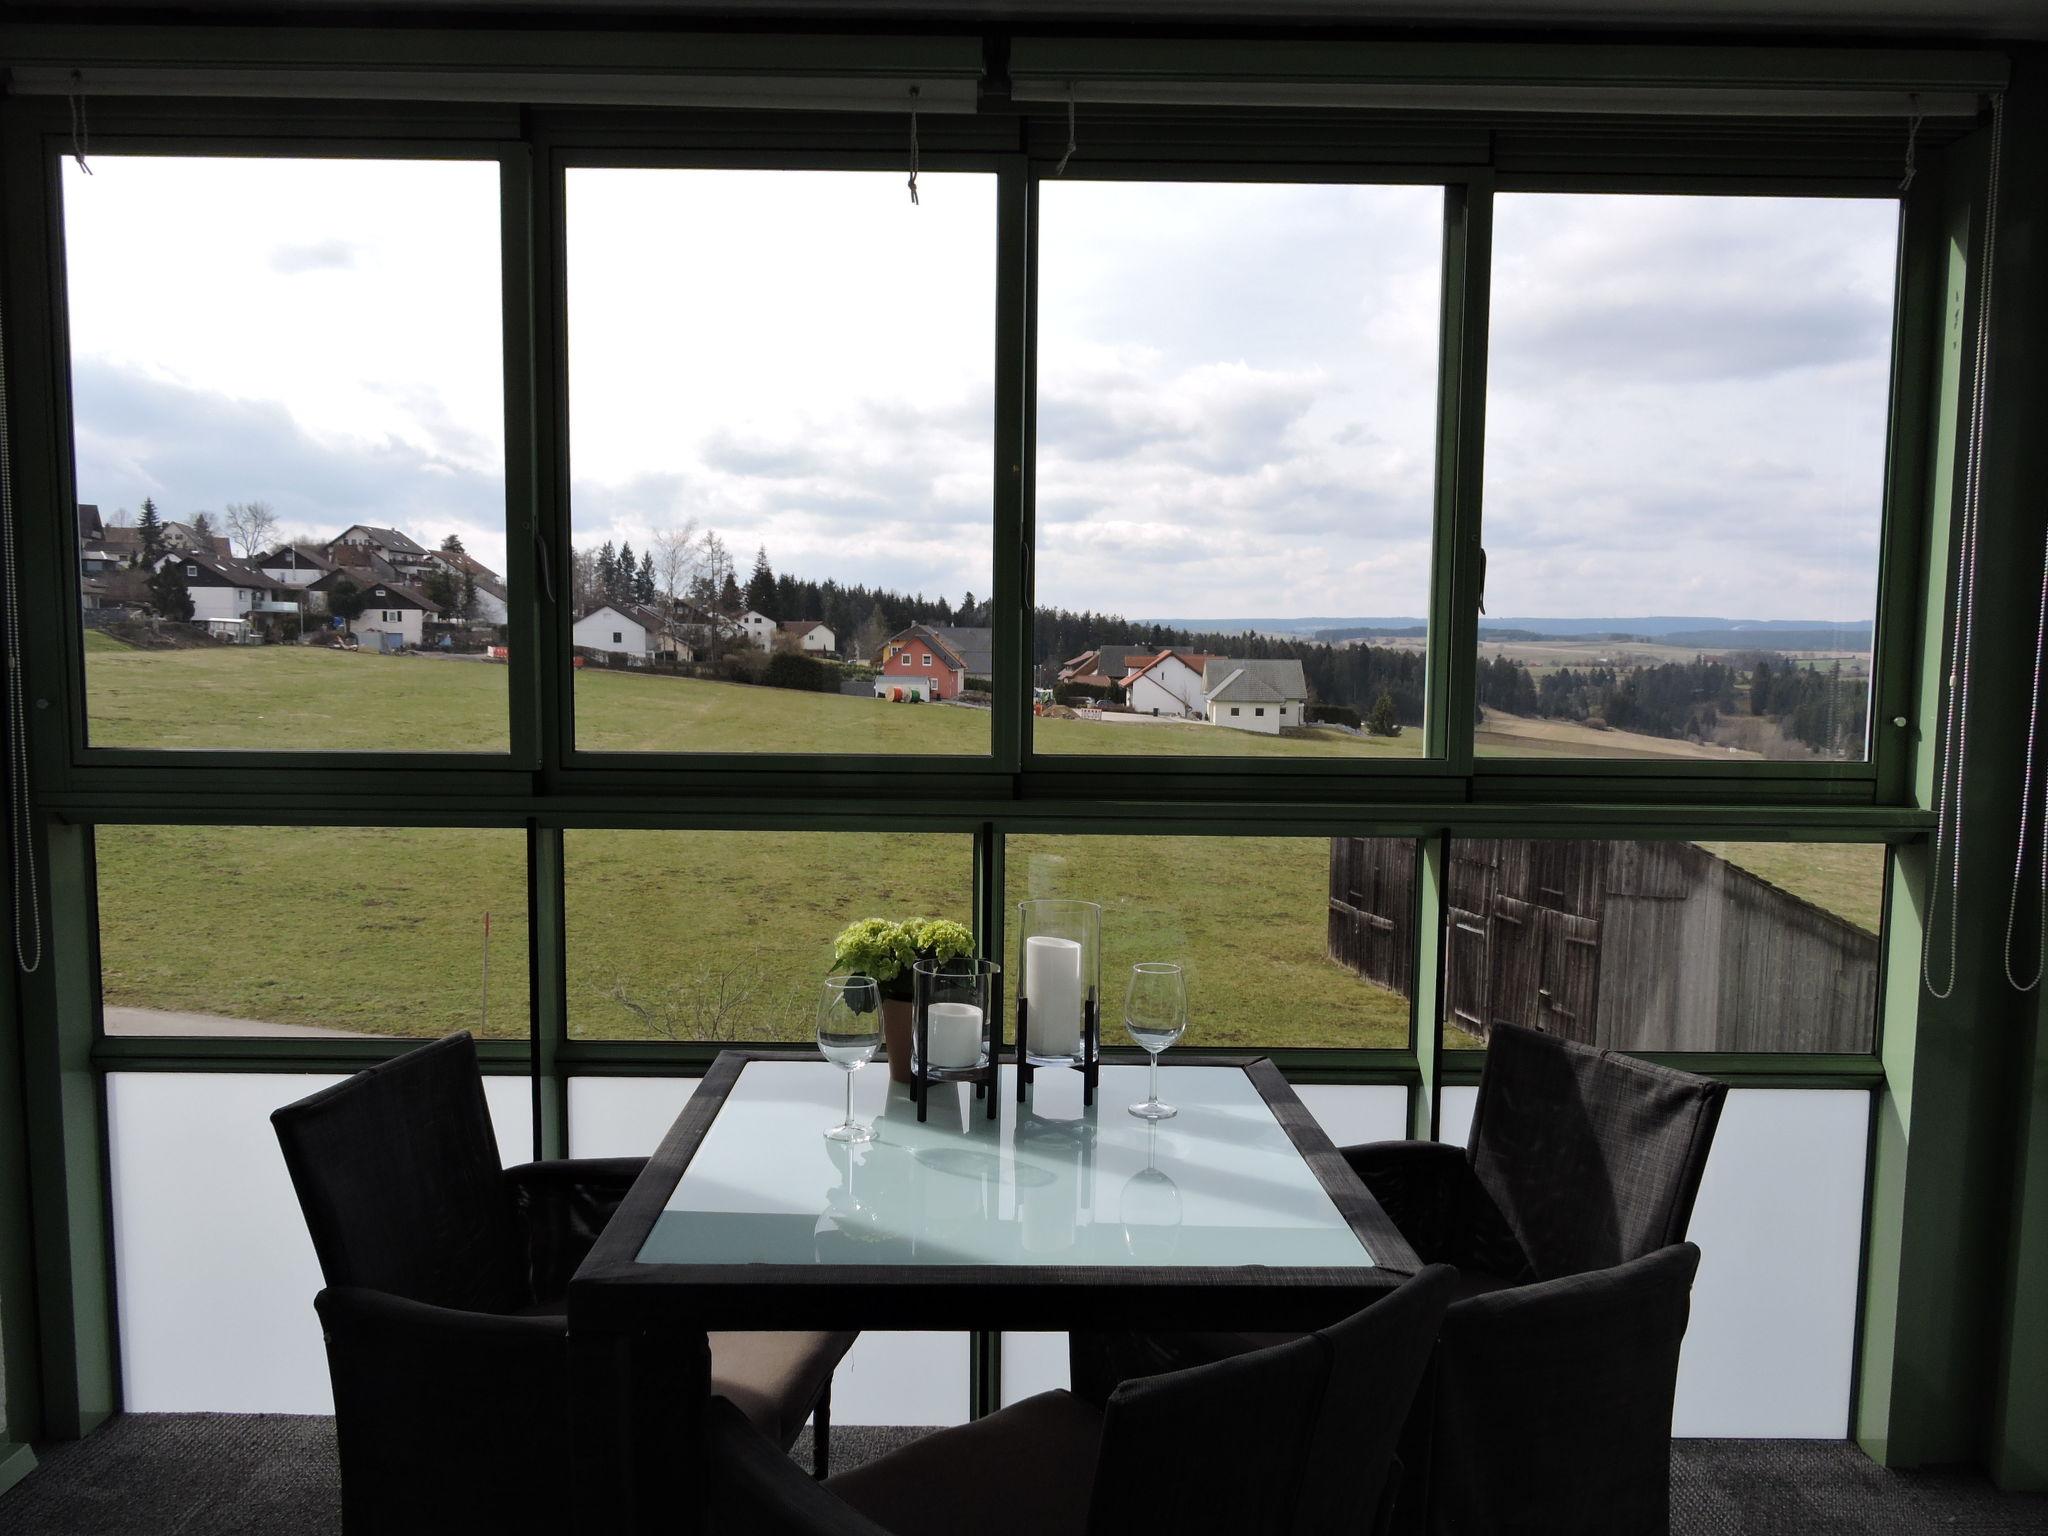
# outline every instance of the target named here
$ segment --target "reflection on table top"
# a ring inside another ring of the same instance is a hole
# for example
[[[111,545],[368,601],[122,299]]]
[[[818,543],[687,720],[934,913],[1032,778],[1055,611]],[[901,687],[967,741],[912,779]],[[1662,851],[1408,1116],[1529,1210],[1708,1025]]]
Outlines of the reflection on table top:
[[[855,1115],[876,1125],[876,1140],[850,1147],[822,1136],[843,1114],[844,1075],[824,1062],[751,1061],[741,1072],[637,1256],[642,1263],[738,1264],[1218,1266],[1369,1267],[1375,1263],[1242,1068],[1164,1065],[1159,1093],[1181,1113],[1155,1125],[1128,1115],[1126,1106],[1145,1097],[1145,1067],[1105,1065],[1095,1106],[1083,1109],[1077,1072],[1041,1068],[1025,1105],[1016,1103],[1014,1068],[1004,1067],[997,1119],[990,1120],[969,1085],[934,1085],[928,1122],[919,1123],[906,1086],[891,1084],[879,1063],[854,1074]]]

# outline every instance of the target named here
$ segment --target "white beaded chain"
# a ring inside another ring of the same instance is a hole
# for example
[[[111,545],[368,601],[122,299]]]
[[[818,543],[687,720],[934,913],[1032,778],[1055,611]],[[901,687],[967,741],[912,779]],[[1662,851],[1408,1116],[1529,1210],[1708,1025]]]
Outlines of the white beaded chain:
[[[1992,130],[1983,235],[1984,265],[1975,329],[1976,351],[1970,395],[1970,418],[1959,535],[1958,595],[1951,628],[1949,690],[1944,714],[1936,802],[1937,825],[1932,886],[1923,945],[1923,986],[1938,1001],[1952,996],[1957,978],[1958,917],[1963,830],[1962,789],[1967,751],[1968,702],[1972,646],[1983,445],[1986,429],[1991,324],[2004,113],[2003,93],[1992,96]],[[1933,972],[1933,959],[1942,901],[1944,859],[1947,864],[1948,923],[1946,980],[1937,986]]]

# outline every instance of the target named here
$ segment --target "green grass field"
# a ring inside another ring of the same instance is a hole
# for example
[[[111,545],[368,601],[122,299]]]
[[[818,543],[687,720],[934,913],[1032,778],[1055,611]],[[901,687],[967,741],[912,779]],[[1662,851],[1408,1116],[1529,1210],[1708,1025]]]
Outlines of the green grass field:
[[[485,752],[506,750],[508,709],[507,669],[498,664],[428,656],[396,657],[299,647],[221,647],[171,651],[139,650],[94,633],[88,643],[89,740],[99,746],[184,749]],[[918,705],[589,668],[576,677],[577,743],[584,750],[628,752],[781,752],[821,754],[985,755],[990,744],[988,711],[949,705]],[[1242,757],[1413,756],[1422,748],[1419,731],[1382,741],[1323,729],[1283,739],[1196,724],[1134,726],[1048,718],[1036,722],[1036,744],[1042,752]]]
[[[522,1037],[526,1030],[524,841],[512,830],[108,827],[98,832],[104,992],[108,1004],[379,1033],[433,1035],[484,1021],[484,913],[492,915],[489,1033]],[[968,917],[972,853],[965,837],[934,835],[577,831],[566,835],[570,1029],[581,1038],[808,1039],[814,988],[829,966],[832,935],[864,915]],[[1105,904],[1104,992],[1111,1025],[1132,962],[1176,958],[1190,968],[1191,1044],[1399,1046],[1408,1038],[1408,1002],[1333,965],[1325,954],[1328,844],[1322,839],[1029,837],[1008,840],[1009,901],[1049,894],[1085,896]],[[89,635],[94,740],[104,745],[474,750],[502,743],[506,669],[482,663],[285,649],[142,651]],[[577,680],[586,744],[641,751],[762,730],[820,751],[986,750],[986,713],[615,673],[585,672]],[[1878,922],[1883,850],[1855,845],[1708,844],[1767,879],[1873,930]],[[1090,751],[1202,751],[1201,738],[1226,735],[1259,753],[1414,752],[1420,735],[1366,744],[1333,732],[1331,744],[1188,728],[1039,720],[1039,732],[1088,740]]]

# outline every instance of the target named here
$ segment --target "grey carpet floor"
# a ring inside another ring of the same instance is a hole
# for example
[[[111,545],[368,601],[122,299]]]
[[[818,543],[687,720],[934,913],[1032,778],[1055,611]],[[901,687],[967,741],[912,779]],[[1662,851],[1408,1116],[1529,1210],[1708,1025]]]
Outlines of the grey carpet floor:
[[[0,1531],[12,1536],[323,1536],[340,1531],[332,1420],[322,1418],[228,1415],[125,1415],[83,1441],[45,1449],[39,1469],[0,1501]],[[1958,1472],[1901,1474],[1875,1467],[1850,1445],[1828,1442],[1687,1441],[1673,1448],[1673,1530],[1676,1536],[1922,1536],[1939,1531],[1991,1536],[2048,1533],[2048,1497],[2001,1496],[1980,1475]],[[841,1470],[915,1438],[922,1430],[838,1426],[833,1431],[833,1467]]]

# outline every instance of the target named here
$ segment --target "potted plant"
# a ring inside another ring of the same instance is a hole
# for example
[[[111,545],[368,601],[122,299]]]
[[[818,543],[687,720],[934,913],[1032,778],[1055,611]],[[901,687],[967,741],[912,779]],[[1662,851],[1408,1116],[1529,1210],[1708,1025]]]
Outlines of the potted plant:
[[[912,966],[921,958],[945,961],[971,956],[975,951],[973,936],[964,925],[946,919],[914,919],[900,922],[871,917],[849,924],[834,941],[833,971],[873,978],[881,997],[885,1049],[893,1081],[911,1082]]]

